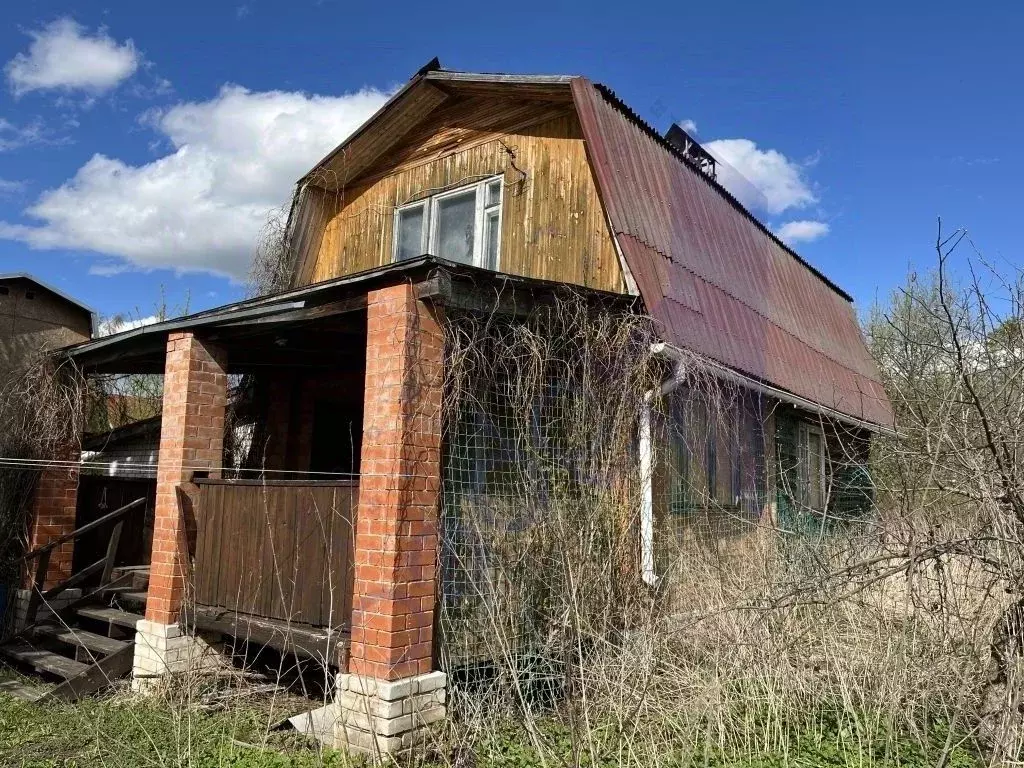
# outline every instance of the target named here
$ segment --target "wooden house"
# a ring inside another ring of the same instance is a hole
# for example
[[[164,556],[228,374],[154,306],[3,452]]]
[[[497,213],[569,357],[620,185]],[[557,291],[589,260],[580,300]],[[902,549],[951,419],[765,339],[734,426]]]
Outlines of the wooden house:
[[[242,635],[316,656],[338,670],[339,740],[357,748],[402,749],[420,727],[444,715],[445,685],[436,626],[445,531],[439,525],[447,450],[442,432],[446,313],[528,306],[568,286],[590,301],[642,307],[656,321],[666,373],[665,391],[687,384],[675,361],[699,359],[716,377],[775,405],[772,419],[742,417],[726,439],[710,430],[697,450],[683,441],[663,453],[679,470],[676,481],[649,480],[636,571],[655,581],[654,518],[686,507],[678,499],[699,486],[706,498],[759,515],[777,508],[777,500],[821,510],[830,442],[846,440],[862,455],[871,434],[890,427],[891,411],[847,294],[777,238],[714,180],[714,161],[678,129],[662,137],[605,88],[582,77],[479,74],[442,70],[435,62],[421,70],[368,121],[299,181],[290,219],[291,285],[276,293],[80,344],[65,352],[87,374],[164,373],[164,392],[148,589],[131,597],[145,612],[74,605],[98,636],[101,622],[135,629],[116,646],[96,641],[74,672],[96,657],[106,670],[133,671],[140,685],[216,649],[217,637]],[[781,458],[742,447],[776,430],[788,436],[783,450],[798,469],[795,489],[769,489],[766,465]],[[225,445],[230,382],[255,381],[247,402],[249,435]],[[61,665],[24,649],[32,633],[19,637],[21,659],[45,669]],[[51,472],[49,482],[74,495],[77,472]],[[52,588],[71,576],[41,569],[37,589]],[[238,456],[259,446],[260,464],[241,473]],[[638,450],[658,438],[648,424]],[[38,515],[45,516],[49,496],[40,496]]]

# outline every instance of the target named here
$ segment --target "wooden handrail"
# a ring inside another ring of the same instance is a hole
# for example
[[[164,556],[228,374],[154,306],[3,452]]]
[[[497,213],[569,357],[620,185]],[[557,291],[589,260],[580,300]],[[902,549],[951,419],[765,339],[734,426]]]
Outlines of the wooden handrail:
[[[146,504],[146,498],[140,498],[99,518],[55,539],[40,547],[28,553],[22,558],[22,562],[27,562],[32,559],[40,556],[73,539],[77,538],[117,519],[125,515],[130,511]]]

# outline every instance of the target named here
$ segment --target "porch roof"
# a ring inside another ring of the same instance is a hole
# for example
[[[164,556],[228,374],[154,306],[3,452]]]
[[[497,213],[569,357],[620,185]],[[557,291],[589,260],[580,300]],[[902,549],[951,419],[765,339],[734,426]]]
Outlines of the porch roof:
[[[426,255],[413,259],[258,298],[250,299],[133,329],[65,348],[59,351],[86,373],[163,373],[168,333],[199,330],[228,349],[230,372],[294,363],[300,357],[309,368],[339,364],[339,356],[351,358],[352,345],[338,345],[339,337],[350,337],[361,346],[365,338],[366,292],[405,281],[416,281],[421,298],[483,310],[494,309],[496,301],[515,302],[517,296],[565,290],[564,284],[495,272]],[[576,287],[582,293],[619,303],[632,303],[633,297]]]

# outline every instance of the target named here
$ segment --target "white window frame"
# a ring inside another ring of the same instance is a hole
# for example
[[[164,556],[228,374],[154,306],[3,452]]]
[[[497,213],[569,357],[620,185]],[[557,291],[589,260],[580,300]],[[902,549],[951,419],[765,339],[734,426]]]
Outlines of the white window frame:
[[[461,186],[396,208],[393,221],[392,261],[397,262],[400,230],[399,221],[402,213],[419,208],[423,210],[423,224],[420,248],[421,254],[430,254],[444,258],[443,254],[438,254],[438,226],[439,204],[446,199],[464,194],[475,190],[474,235],[472,265],[497,271],[500,267],[501,253],[501,234],[504,193],[504,175],[495,175],[471,184]],[[497,209],[497,225],[498,230],[497,251],[494,256],[494,265],[488,265],[484,263],[486,256],[486,225],[487,213]],[[494,182],[499,182],[497,204],[490,206],[486,204],[487,188]]]

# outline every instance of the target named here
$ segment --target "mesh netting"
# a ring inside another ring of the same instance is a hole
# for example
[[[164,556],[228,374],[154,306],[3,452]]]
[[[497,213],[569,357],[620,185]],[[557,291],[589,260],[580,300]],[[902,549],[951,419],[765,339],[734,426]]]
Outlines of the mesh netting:
[[[447,324],[441,543],[441,608],[442,662],[449,671],[495,662],[528,675],[548,674],[572,640],[566,628],[601,624],[592,636],[606,636],[608,627],[627,627],[647,592],[635,588],[640,575],[645,480],[651,480],[655,568],[660,577],[669,577],[690,547],[712,548],[720,556],[744,555],[753,533],[782,530],[786,533],[817,532],[866,507],[864,468],[849,436],[747,388],[724,383],[716,372],[694,360],[674,368],[652,353],[653,331],[646,317],[587,306],[578,298],[564,298],[519,318],[448,315]],[[641,477],[640,424],[652,413],[650,478]],[[677,384],[663,397],[663,384],[674,371]]]
[[[536,658],[556,656],[560,642],[558,614],[570,580],[616,592],[616,573],[635,570],[635,515],[640,487],[635,443],[644,394],[655,382],[650,350],[651,332],[646,318],[583,306],[581,299],[565,298],[519,319],[493,320],[462,316],[448,317],[444,444],[441,624],[445,665],[451,669],[512,657],[536,670]]]

